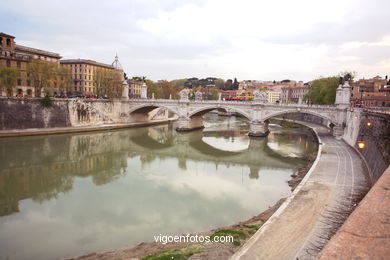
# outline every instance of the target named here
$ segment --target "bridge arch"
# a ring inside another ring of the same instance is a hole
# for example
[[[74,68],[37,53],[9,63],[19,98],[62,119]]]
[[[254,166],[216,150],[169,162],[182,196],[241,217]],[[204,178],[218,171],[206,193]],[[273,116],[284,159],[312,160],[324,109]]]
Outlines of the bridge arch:
[[[331,118],[326,115],[322,114],[323,113],[318,113],[314,111],[306,110],[301,111],[297,110],[285,110],[281,111],[275,112],[269,115],[266,115],[263,119],[264,121],[277,116],[288,114],[308,114],[313,115],[326,120],[335,125],[337,125],[337,124],[334,119]]]
[[[223,109],[227,111],[231,110],[232,111],[237,113],[241,115],[250,121],[252,120],[252,118],[249,114],[242,110],[238,108],[234,108],[227,106],[222,106],[215,105],[211,106],[207,106],[196,109],[190,113],[189,113],[188,117],[201,116],[213,110],[218,109]]]
[[[159,104],[144,104],[136,106],[132,107],[129,111],[129,115],[130,114],[137,112],[144,114],[146,114],[153,110],[157,108],[162,108],[166,109],[176,115],[179,116],[179,112],[171,107]]]

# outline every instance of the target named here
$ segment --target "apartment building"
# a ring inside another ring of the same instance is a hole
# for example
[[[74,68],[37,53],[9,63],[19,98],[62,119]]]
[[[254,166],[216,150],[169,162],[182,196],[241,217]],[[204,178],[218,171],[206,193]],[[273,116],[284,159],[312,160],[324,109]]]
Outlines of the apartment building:
[[[96,93],[96,90],[94,82],[94,77],[98,69],[104,70],[106,71],[115,69],[113,65],[106,64],[94,61],[95,60],[81,59],[68,59],[64,60],[61,60],[60,63],[63,66],[67,66],[70,70],[72,83],[71,90],[72,93],[88,94],[92,94]]]
[[[61,57],[58,53],[51,52],[29,47],[16,44],[14,36],[3,33],[0,33],[0,67],[4,67],[17,68],[20,73],[15,90],[11,91],[7,91],[3,89],[0,93],[3,96],[16,96],[20,97],[29,96],[34,96],[34,89],[30,81],[27,76],[27,64],[31,61],[35,59],[39,59],[48,62],[59,64]]]

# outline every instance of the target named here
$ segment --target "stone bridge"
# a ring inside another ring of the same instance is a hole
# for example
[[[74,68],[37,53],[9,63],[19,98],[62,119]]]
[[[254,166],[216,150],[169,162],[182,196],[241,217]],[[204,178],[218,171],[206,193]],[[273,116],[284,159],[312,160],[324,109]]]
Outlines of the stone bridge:
[[[229,101],[222,101],[220,97],[217,101],[202,100],[200,92],[195,93],[195,101],[190,101],[188,97],[189,89],[183,89],[180,93],[180,100],[165,100],[147,99],[129,100],[131,105],[130,112],[134,118],[140,118],[157,108],[164,108],[178,116],[178,124],[177,131],[186,131],[203,128],[203,115],[215,109],[221,110],[222,109],[228,112],[234,112],[241,115],[249,120],[250,127],[249,136],[265,136],[269,133],[268,122],[270,118],[285,114],[296,113],[302,113],[311,114],[324,119],[333,130],[334,136],[342,136],[344,133],[344,129],[347,125],[348,113],[350,106],[350,87],[347,80],[344,84],[340,84],[336,91],[336,98],[334,106],[310,106],[306,104],[275,104],[267,102],[268,98],[266,92],[258,90],[254,91],[254,101],[245,101],[241,102]],[[124,98],[128,97],[124,94]]]
[[[269,133],[268,126],[268,119],[285,114],[292,113],[303,113],[315,115],[326,120],[330,126],[334,126],[334,135],[343,135],[343,130],[346,125],[348,108],[344,105],[326,106],[311,106],[304,104],[276,104],[257,102],[244,101],[240,102],[219,100],[213,101],[166,100],[158,99],[139,99],[137,100],[129,100],[130,107],[130,113],[138,118],[142,118],[142,115],[146,115],[151,111],[157,108],[164,108],[168,110],[172,113],[178,116],[178,124],[177,131],[186,131],[203,128],[203,115],[215,109],[221,110],[222,109],[228,112],[234,112],[248,119],[250,126],[250,130],[249,135],[254,136],[265,136]]]
[[[333,129],[334,136],[342,136],[347,123],[347,115],[350,104],[350,87],[347,80],[344,84],[340,84],[336,91],[336,95],[335,106],[311,106],[304,104],[275,104],[267,102],[268,98],[266,92],[258,90],[254,91],[254,102],[246,101],[242,102],[222,101],[220,96],[218,101],[206,101],[202,100],[200,92],[195,93],[195,101],[189,101],[189,89],[182,89],[179,100],[164,100],[146,99],[130,100],[131,107],[129,112],[136,118],[142,118],[142,115],[146,115],[153,110],[157,108],[165,108],[178,116],[178,124],[177,131],[186,131],[203,128],[203,115],[215,109],[223,109],[229,112],[234,112],[239,114],[248,119],[250,123],[250,127],[249,136],[265,136],[269,133],[268,126],[268,119],[285,114],[294,113],[303,113],[315,115],[326,120]],[[126,94],[123,98],[127,98]]]

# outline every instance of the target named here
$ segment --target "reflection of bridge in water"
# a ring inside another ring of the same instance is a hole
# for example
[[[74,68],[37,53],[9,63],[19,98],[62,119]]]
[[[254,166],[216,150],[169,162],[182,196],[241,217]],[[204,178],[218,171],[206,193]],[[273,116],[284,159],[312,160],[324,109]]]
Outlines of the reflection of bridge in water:
[[[186,160],[201,161],[208,161],[217,164],[236,165],[249,166],[254,171],[258,171],[261,167],[280,168],[291,168],[291,163],[296,162],[296,158],[291,158],[283,156],[271,149],[267,144],[268,138],[249,138],[249,144],[247,149],[235,152],[221,150],[210,145],[201,139],[205,136],[209,136],[210,132],[195,131],[190,134],[179,134],[167,136],[163,142],[158,139],[159,133],[151,137],[151,129],[144,129],[133,133],[130,137],[133,143],[132,147],[132,151],[141,154],[147,153],[157,156],[168,156],[178,158],[180,164],[185,165]],[[165,132],[172,133],[172,131],[163,131]],[[159,126],[162,128],[169,126]],[[156,127],[152,129],[160,129]],[[151,152],[149,149],[153,149]]]
[[[127,161],[128,157],[140,156],[141,164],[146,164],[157,159],[177,158],[179,167],[185,168],[188,160],[209,162],[218,165],[232,166],[237,165],[250,168],[250,178],[258,178],[260,168],[290,168],[297,163],[296,158],[284,157],[271,149],[267,145],[267,138],[261,139],[249,139],[249,145],[247,149],[236,152],[223,151],[205,143],[202,139],[203,135],[201,131],[183,134],[172,131],[172,125],[162,125],[148,128],[139,128],[126,130],[85,134],[48,136],[44,137],[12,138],[0,140],[0,154],[2,161],[0,168],[0,199],[0,215],[6,215],[18,211],[18,202],[23,199],[30,198],[39,202],[51,199],[60,193],[69,191],[73,188],[74,177],[91,177],[93,182],[97,185],[102,185],[110,182],[121,176],[128,166]],[[23,153],[19,148],[23,146]],[[210,134],[206,132],[206,136]]]

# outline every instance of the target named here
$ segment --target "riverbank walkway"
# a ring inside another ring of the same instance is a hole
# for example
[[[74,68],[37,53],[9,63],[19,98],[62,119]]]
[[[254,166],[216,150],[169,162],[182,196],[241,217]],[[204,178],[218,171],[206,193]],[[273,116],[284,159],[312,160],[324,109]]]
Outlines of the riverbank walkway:
[[[126,128],[147,126],[166,123],[171,122],[177,119],[165,119],[163,120],[155,120],[148,122],[140,122],[124,123],[122,124],[118,123],[114,124],[92,125],[83,126],[65,127],[40,128],[19,129],[7,130],[0,130],[0,137],[30,136],[41,135],[58,134],[75,133],[96,131],[111,130]]]
[[[342,211],[353,202],[358,195],[370,185],[366,168],[364,162],[355,150],[342,140],[338,140],[332,136],[327,128],[309,123],[303,123],[313,128],[318,134],[320,143],[318,156],[311,169],[293,193],[275,213],[238,252],[233,255],[232,259],[250,260],[259,259],[265,259],[269,260],[276,259],[313,259],[318,255],[321,243],[326,244],[329,231],[332,227],[333,216],[329,211]]]

